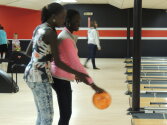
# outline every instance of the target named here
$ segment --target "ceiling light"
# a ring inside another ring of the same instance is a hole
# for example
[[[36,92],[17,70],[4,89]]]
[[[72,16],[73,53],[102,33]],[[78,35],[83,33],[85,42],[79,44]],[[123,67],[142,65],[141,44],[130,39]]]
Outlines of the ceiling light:
[[[55,0],[55,2],[59,3],[63,2],[60,0]]]
[[[56,0],[56,2],[61,3],[74,3],[78,1],[76,0]]]

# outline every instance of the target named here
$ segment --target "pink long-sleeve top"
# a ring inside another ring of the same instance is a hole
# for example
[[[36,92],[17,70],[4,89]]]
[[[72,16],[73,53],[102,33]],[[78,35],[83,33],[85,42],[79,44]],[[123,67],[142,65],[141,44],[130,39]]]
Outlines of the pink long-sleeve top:
[[[59,47],[58,48],[60,56],[61,61],[63,62],[73,69],[79,72],[81,72],[88,75],[87,71],[85,69],[81,63],[80,62],[78,55],[78,50],[76,46],[76,42],[77,40],[76,36],[70,33],[70,31],[67,31],[69,30],[65,28],[59,35],[58,38],[60,41]],[[52,62],[51,66],[51,70],[52,76],[56,78],[70,81],[74,81],[75,79],[75,75],[67,72],[56,66],[54,62]],[[90,85],[91,83],[92,85],[93,81],[91,77],[87,77],[87,80]]]

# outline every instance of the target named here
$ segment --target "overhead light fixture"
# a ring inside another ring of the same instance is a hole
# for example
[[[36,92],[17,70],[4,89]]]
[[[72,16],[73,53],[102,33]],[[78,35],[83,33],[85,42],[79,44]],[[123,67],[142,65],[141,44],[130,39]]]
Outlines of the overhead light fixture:
[[[59,3],[63,2],[60,0],[55,0],[55,2]]]
[[[73,2],[74,3],[78,1],[74,0],[62,0],[62,2]]]
[[[61,3],[76,3],[78,1],[76,0],[56,0],[56,2]]]
[[[84,12],[84,16],[93,16],[93,12]]]

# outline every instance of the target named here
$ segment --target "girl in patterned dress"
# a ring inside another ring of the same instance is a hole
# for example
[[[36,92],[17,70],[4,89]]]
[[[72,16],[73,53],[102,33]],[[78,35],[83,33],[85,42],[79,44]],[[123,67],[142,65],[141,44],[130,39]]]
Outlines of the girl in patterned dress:
[[[56,47],[58,46],[57,34],[55,28],[55,27],[62,26],[64,23],[66,12],[63,6],[57,3],[51,3],[43,8],[42,11],[41,18],[42,24],[40,25],[34,30],[32,39],[33,45],[31,60],[27,66],[25,70],[24,78],[29,87],[32,91],[37,109],[38,114],[37,117],[36,125],[52,125],[53,119],[53,107],[52,92],[51,83],[53,83],[53,81],[50,69],[52,58],[54,57],[55,60],[57,60],[57,65],[65,70],[70,72],[74,72],[74,70],[73,70],[67,66],[62,63],[59,58],[58,55]]]

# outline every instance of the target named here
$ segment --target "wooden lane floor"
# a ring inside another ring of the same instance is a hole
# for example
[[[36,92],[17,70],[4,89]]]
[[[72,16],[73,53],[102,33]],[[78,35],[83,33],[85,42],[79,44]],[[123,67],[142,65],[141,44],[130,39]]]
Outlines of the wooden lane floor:
[[[167,80],[167,73],[165,72],[158,72],[146,73],[142,72],[141,75],[141,80],[161,80],[159,81],[163,80]],[[132,76],[133,78],[132,74],[128,74],[127,77],[127,81],[132,81]]]
[[[166,63],[167,61],[167,60],[141,60],[141,63],[146,63],[146,62],[150,63],[148,62],[152,63],[156,62],[157,63]],[[132,63],[132,61],[127,62],[127,61],[124,63]]]
[[[159,92],[163,91],[166,91],[167,93],[167,83],[166,85],[164,84],[141,84],[140,87],[140,91],[161,91]],[[128,92],[130,92],[131,94],[132,90],[132,84],[127,84]]]
[[[162,81],[167,80],[167,77],[165,76],[160,76],[162,77],[158,76],[153,76],[155,77],[148,76],[145,76],[141,77],[141,80],[146,80],[150,81],[157,80],[161,81],[162,79]],[[132,80],[132,76],[127,76],[127,82],[131,82]]]
[[[167,72],[167,67],[163,66],[142,66],[141,68],[141,72],[147,73],[151,72],[149,73],[156,72],[163,72],[161,73],[166,72]],[[134,68],[131,67],[127,68],[126,73],[127,74],[132,74],[133,73],[133,69]]]
[[[167,57],[141,57],[141,61],[167,61]],[[133,58],[126,58],[125,61],[125,63],[132,62],[133,60]]]
[[[167,125],[167,119],[166,115],[167,116],[166,114],[154,113],[135,113],[137,114],[132,114],[133,118],[132,119],[132,125]]]
[[[147,80],[145,81],[141,81],[140,90],[141,92],[144,91],[152,91],[152,93],[150,94],[146,94],[141,93],[140,95],[140,108],[151,107],[155,108],[159,108],[162,107],[167,108],[167,93],[159,94],[153,92],[158,91],[162,91],[167,92],[167,81],[164,80],[167,80],[167,67],[164,67],[166,62],[163,60],[155,60],[157,59],[151,61],[151,63],[149,59],[142,59],[141,68],[141,80]],[[132,121],[132,125],[167,125],[167,119],[165,118],[164,117],[159,119],[149,118],[143,117],[145,118],[133,118]],[[131,65],[129,65],[131,67],[126,69],[128,70],[125,72],[129,75],[127,77],[127,81],[133,81],[132,80],[132,76],[133,70],[132,68],[133,64],[131,62]],[[129,92],[132,92],[132,86],[132,82],[129,84],[127,86]],[[164,82],[160,82],[162,84],[156,84],[160,81],[153,82],[150,80],[161,80]],[[132,97],[129,98],[130,107],[132,108]],[[127,63],[126,65],[126,66],[130,63]],[[161,114],[161,116],[165,116],[163,115]],[[150,67],[145,67],[148,66]],[[150,115],[152,115],[151,113]],[[132,58],[131,60],[132,61]],[[157,62],[158,61],[160,62]],[[130,60],[129,61],[130,62]]]
[[[163,107],[167,108],[167,94],[161,93],[152,93],[144,94],[146,93],[141,93],[140,96],[140,108],[144,108],[149,107],[158,108]],[[130,97],[129,100],[130,107],[132,108],[132,97]]]
[[[151,107],[158,108],[163,107],[167,107],[167,98],[158,98],[151,97],[147,98],[140,98],[140,102],[141,100],[140,104],[140,108]],[[130,106],[132,109],[132,99],[131,96],[129,102],[130,100]]]
[[[132,119],[132,125],[167,125],[167,119]]]
[[[129,106],[128,100],[128,96],[124,95],[126,88],[124,72],[125,72],[124,67],[124,62],[123,64],[124,59],[104,59],[97,58],[97,65],[102,69],[98,71],[91,68],[87,69],[90,75],[98,85],[105,89],[109,93],[111,94],[113,101],[110,107],[104,110],[100,110],[95,107],[92,102],[92,99],[94,92],[91,88],[86,85],[81,83],[77,85],[75,81],[71,83],[73,98],[73,110],[71,118],[69,125],[126,125],[131,125],[131,116],[125,114],[128,112],[126,110]],[[18,84],[21,90],[17,93],[12,93],[6,94],[0,93],[0,125],[35,125],[36,117],[36,109],[32,93],[30,88],[26,84],[23,78],[23,74],[18,74]],[[57,125],[59,118],[59,113],[56,93],[53,90],[54,110],[54,118],[53,125]],[[0,69],[7,70],[8,63],[0,63]],[[82,64],[84,64],[85,59],[81,59]],[[89,63],[87,67],[92,67],[91,63]]]
[[[141,62],[141,66],[167,66],[167,62]],[[133,63],[128,63],[124,66],[127,67],[133,67]]]
[[[167,119],[132,119],[132,125],[167,125]]]
[[[151,81],[152,80],[148,81],[150,80],[144,80],[139,83],[142,84],[149,85],[147,84],[151,85],[158,84],[163,85],[167,85],[167,81],[166,80],[162,81],[161,79],[161,81],[157,80]],[[133,84],[132,80],[131,82],[128,82],[128,84]]]

